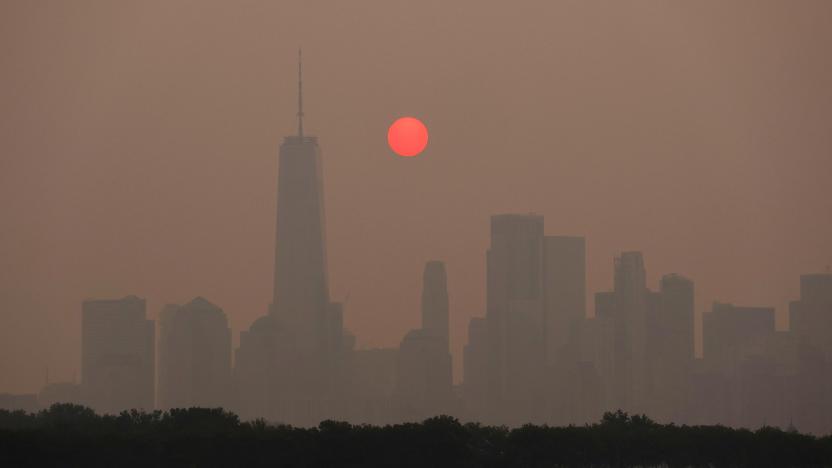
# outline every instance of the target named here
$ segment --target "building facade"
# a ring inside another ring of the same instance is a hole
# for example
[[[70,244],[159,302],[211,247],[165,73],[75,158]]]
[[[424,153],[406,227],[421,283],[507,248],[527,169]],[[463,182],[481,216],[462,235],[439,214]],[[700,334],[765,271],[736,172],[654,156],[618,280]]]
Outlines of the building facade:
[[[226,407],[230,404],[231,367],[231,333],[224,311],[200,296],[185,305],[167,305],[159,316],[158,377],[157,403],[160,409],[197,407]]]
[[[135,296],[129,296],[122,299],[110,300],[88,300],[83,302],[82,313],[81,389],[84,401],[89,403],[92,408],[101,413],[117,413],[124,410],[137,409],[154,409],[155,381],[155,337],[154,322],[146,318],[146,301]]]

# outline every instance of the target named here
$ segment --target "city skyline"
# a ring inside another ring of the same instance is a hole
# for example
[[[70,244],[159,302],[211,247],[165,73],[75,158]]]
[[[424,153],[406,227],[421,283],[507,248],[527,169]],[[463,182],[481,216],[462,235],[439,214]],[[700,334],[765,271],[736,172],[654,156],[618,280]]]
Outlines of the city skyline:
[[[637,136],[658,122],[651,115],[672,110],[655,102],[657,95],[637,87],[647,110],[636,109],[636,100],[600,102],[588,98],[594,87],[581,87],[580,98],[559,108],[572,118],[553,116],[557,142],[542,140],[544,109],[516,112],[530,97],[501,95],[479,108],[470,102],[500,87],[486,78],[484,90],[465,88],[457,101],[449,98],[470,68],[481,70],[491,62],[482,56],[435,75],[393,60],[394,72],[376,69],[379,81],[389,80],[403,99],[387,106],[371,101],[358,117],[355,104],[370,95],[366,84],[355,85],[355,71],[342,84],[327,83],[338,64],[321,41],[311,40],[311,88],[309,129],[326,136],[326,197],[332,300],[345,300],[345,324],[358,338],[359,347],[395,347],[409,330],[419,328],[422,271],[427,260],[444,260],[451,300],[450,342],[458,384],[469,319],[484,315],[487,228],[491,214],[538,212],[547,219],[546,235],[583,236],[586,240],[587,269],[586,308],[592,312],[595,293],[613,288],[612,259],[620,252],[638,250],[645,254],[648,286],[657,290],[661,276],[675,271],[696,281],[696,312],[699,317],[715,301],[776,308],[779,329],[784,327],[789,302],[799,297],[799,274],[821,272],[829,261],[828,192],[818,184],[830,161],[819,127],[805,133],[786,127],[773,149],[741,145],[744,126],[729,126],[733,137],[692,148],[682,136],[671,144],[639,137],[629,142],[614,129],[625,120],[614,108],[629,108],[647,122],[636,127]],[[298,40],[282,41],[286,53],[258,49],[256,58],[237,58],[222,48],[218,59],[240,66],[256,62],[263,81],[244,91],[245,79],[213,75],[176,101],[174,90],[191,80],[164,55],[139,57],[135,63],[172,65],[173,79],[146,70],[127,81],[113,74],[126,66],[101,49],[96,53],[114,62],[100,89],[85,75],[73,74],[71,88],[96,97],[87,107],[63,85],[44,78],[30,85],[45,97],[24,93],[34,107],[56,99],[92,113],[75,126],[64,123],[72,116],[60,113],[57,135],[35,143],[44,126],[9,125],[2,141],[12,142],[4,159],[2,208],[16,228],[4,232],[3,256],[11,261],[2,287],[4,391],[25,392],[40,389],[47,366],[54,382],[81,372],[80,356],[64,350],[80,349],[80,302],[85,298],[119,298],[133,293],[148,300],[147,317],[156,320],[163,306],[204,296],[227,313],[236,349],[239,335],[266,311],[272,288],[270,250],[274,240],[274,152],[279,136],[294,127],[293,51]],[[382,127],[403,111],[424,114],[433,133],[429,150],[414,161],[396,161],[384,148]],[[825,111],[802,97],[782,101],[772,96],[770,106],[814,115],[813,122],[827,122]],[[598,72],[569,51],[559,53],[571,66],[559,86]],[[677,165],[698,182],[655,182],[638,174],[645,169],[673,173]],[[400,86],[430,76],[429,86],[440,98],[424,99],[427,91],[406,94]],[[798,45],[805,39],[785,24],[759,13],[755,25],[775,25]],[[491,109],[497,123],[469,125],[466,109]],[[700,119],[683,112],[678,126],[711,135]],[[613,157],[616,148],[585,141],[592,133],[589,128],[619,145],[626,158]],[[125,32],[119,44],[147,52],[159,49]],[[168,121],[143,105],[127,88],[156,99],[150,108],[172,110]],[[40,114],[16,98],[9,109],[37,122]],[[636,40],[637,63],[649,67],[654,50]],[[218,108],[198,107],[205,120],[180,110],[215,97]],[[617,180],[621,172],[647,188],[637,194],[619,194],[631,183]],[[632,32],[655,23],[633,15],[620,27]],[[705,95],[683,88],[672,102],[686,105]],[[76,18],[55,34],[79,41]],[[762,76],[776,64],[765,56],[751,59]],[[781,83],[760,78],[758,93],[780,89]],[[512,65],[527,65],[529,57],[498,53]],[[740,156],[718,151],[720,157],[707,155],[720,142]],[[608,37],[588,50],[603,53],[615,38]],[[754,136],[766,134],[772,123],[757,120]],[[191,43],[173,41],[176,52],[196,50]],[[573,15],[592,15],[592,7],[571,7]],[[788,168],[773,155],[777,151],[795,160]],[[733,84],[751,78],[728,68]],[[743,171],[755,150],[761,165]],[[654,84],[676,82],[672,69]],[[18,71],[9,78],[16,86],[29,75]],[[729,50],[723,58],[744,57],[742,48]],[[64,60],[81,64],[86,56],[68,54]],[[154,10],[137,8],[140,23]],[[549,78],[558,76],[548,64],[540,73]],[[24,366],[12,358],[21,354],[31,357]],[[208,19],[194,28],[208,35]],[[104,121],[121,115],[118,129]],[[802,74],[794,72],[786,77],[802,84]],[[797,58],[792,71],[810,66]],[[506,168],[501,161],[511,157],[518,165]],[[748,104],[750,97],[737,95],[735,103]],[[615,117],[592,126],[606,112]],[[553,105],[561,95],[555,92],[545,102]],[[224,9],[216,7],[205,18],[214,18]],[[437,57],[446,66],[455,55]],[[39,342],[55,343],[48,349],[37,349]],[[660,125],[658,134],[677,136]],[[562,35],[585,37],[568,28]],[[143,76],[157,79],[137,87]],[[714,25],[721,37],[735,37]],[[172,153],[204,154],[199,159]],[[227,119],[240,118],[245,124],[229,124]],[[603,208],[618,202],[621,211]],[[68,158],[55,158],[66,147]],[[438,29],[447,40],[453,33]],[[608,99],[620,93],[601,92]]]
[[[663,274],[656,290],[647,283],[646,261],[641,251],[624,251],[613,258],[613,290],[595,292],[594,313],[587,313],[586,238],[548,234],[542,214],[492,214],[486,261],[486,307],[482,316],[471,317],[463,350],[461,384],[455,385],[449,326],[453,311],[445,262],[435,259],[424,262],[420,308],[421,326],[406,332],[397,348],[356,349],[357,335],[345,328],[345,303],[330,301],[322,150],[317,136],[304,134],[302,55],[298,49],[296,134],[284,137],[278,152],[277,198],[272,299],[264,314],[239,333],[239,346],[234,346],[225,311],[200,295],[184,305],[166,304],[156,321],[148,319],[145,299],[134,296],[88,299],[82,302],[81,381],[49,382],[49,375],[37,395],[0,393],[0,408],[31,411],[53,402],[84,405],[101,414],[183,408],[225,408],[247,421],[260,420],[307,428],[329,420],[381,425],[446,415],[463,420],[518,427],[527,424],[583,425],[615,410],[651,415],[663,423],[723,424],[731,427],[800,426],[815,434],[832,428],[832,406],[825,395],[832,384],[828,374],[832,360],[827,344],[832,328],[832,272],[800,275],[800,296],[789,303],[790,330],[777,331],[774,307],[752,307],[714,301],[702,320],[702,357],[696,355],[695,281],[677,273]]]

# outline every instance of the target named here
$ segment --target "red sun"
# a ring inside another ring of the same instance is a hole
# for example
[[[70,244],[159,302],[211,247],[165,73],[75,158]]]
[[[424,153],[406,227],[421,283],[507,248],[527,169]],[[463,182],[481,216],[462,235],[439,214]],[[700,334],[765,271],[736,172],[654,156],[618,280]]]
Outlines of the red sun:
[[[400,156],[405,157],[411,157],[416,156],[422,152],[427,145],[428,141],[428,132],[426,127],[420,120],[413,117],[402,117],[393,122],[388,131],[388,144],[393,151]]]

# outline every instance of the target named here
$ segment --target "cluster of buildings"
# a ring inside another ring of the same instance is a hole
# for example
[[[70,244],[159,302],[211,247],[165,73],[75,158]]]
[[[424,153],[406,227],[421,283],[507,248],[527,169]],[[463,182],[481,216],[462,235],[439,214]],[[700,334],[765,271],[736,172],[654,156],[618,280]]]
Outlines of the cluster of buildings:
[[[640,252],[624,252],[614,259],[614,289],[595,294],[595,311],[589,315],[586,303],[586,247],[584,238],[546,235],[542,215],[506,214],[491,217],[491,242],[487,253],[486,308],[484,316],[470,320],[461,383],[455,386],[449,344],[449,298],[445,265],[439,260],[425,264],[422,288],[421,327],[406,333],[397,349],[355,349],[355,337],[343,328],[343,305],[330,299],[327,275],[321,158],[317,138],[304,135],[300,110],[298,135],[286,137],[280,148],[274,282],[274,293],[268,312],[240,334],[239,346],[232,351],[232,336],[224,310],[199,296],[185,305],[166,305],[155,322],[148,319],[145,301],[132,295],[118,300],[86,300],[82,306],[81,382],[48,384],[38,396],[0,396],[0,406],[44,406],[61,401],[87,404],[99,412],[114,413],[131,408],[224,407],[247,419],[259,418],[296,425],[313,425],[325,419],[380,424],[447,414],[480,422],[513,425],[526,423],[577,424],[598,420],[604,411],[615,410],[646,414],[659,421],[695,424],[719,423],[736,426],[793,425],[803,431],[828,432],[832,426],[832,330],[832,273],[801,276],[801,297],[790,306],[790,331],[776,331],[773,308],[716,304],[703,318],[703,357],[694,356],[694,282],[677,274],[664,275],[655,291],[646,284],[645,262]]]
[[[648,415],[655,420],[685,424],[721,424],[740,427],[781,426],[823,434],[832,430],[832,403],[826,395],[832,394],[832,273],[807,274],[800,277],[801,297],[789,305],[790,331],[778,331],[775,326],[775,310],[771,307],[747,307],[717,303],[702,318],[703,352],[700,358],[695,353],[694,282],[678,274],[663,275],[655,291],[646,284],[645,262],[641,252],[624,252],[614,259],[613,290],[594,294],[594,313],[588,314],[585,305],[585,246],[583,238],[544,235],[543,217],[532,215],[498,215],[491,218],[491,245],[487,253],[487,304],[485,317],[471,319],[464,354],[464,375],[459,394],[462,418],[498,424],[519,425],[527,422],[560,425],[597,421],[605,411],[618,410]]]

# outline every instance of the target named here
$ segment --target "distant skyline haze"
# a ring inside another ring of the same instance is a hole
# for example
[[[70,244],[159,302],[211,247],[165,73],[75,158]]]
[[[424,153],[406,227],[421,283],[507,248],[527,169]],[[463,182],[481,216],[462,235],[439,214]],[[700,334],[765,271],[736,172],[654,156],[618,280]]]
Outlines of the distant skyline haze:
[[[695,282],[695,322],[717,302],[772,309],[778,330],[788,328],[789,302],[800,298],[800,274],[824,271],[832,261],[832,27],[832,3],[823,0],[781,1],[486,2],[425,0],[417,9],[405,1],[305,2],[111,2],[100,0],[52,3],[11,0],[0,3],[0,368],[0,393],[34,393],[43,386],[47,367],[50,380],[65,383],[81,373],[81,304],[88,299],[116,299],[134,294],[146,301],[147,320],[158,320],[165,306],[203,297],[225,313],[234,349],[242,332],[267,313],[274,294],[278,149],[284,136],[298,134],[297,46],[303,44],[304,134],[322,139],[328,298],[343,303],[344,327],[358,338],[357,348],[395,347],[422,323],[423,273],[428,260],[441,259],[449,297],[448,334],[454,379],[459,383],[470,318],[486,315],[486,253],[492,214],[535,213],[545,218],[545,236],[585,237],[586,308],[591,315],[596,295],[614,287],[613,259],[625,252],[642,251],[646,286],[657,290],[665,274],[678,273]],[[391,122],[403,115],[419,116],[430,128],[429,150],[406,164],[392,156],[384,136]],[[694,343],[701,353],[701,328]]]

